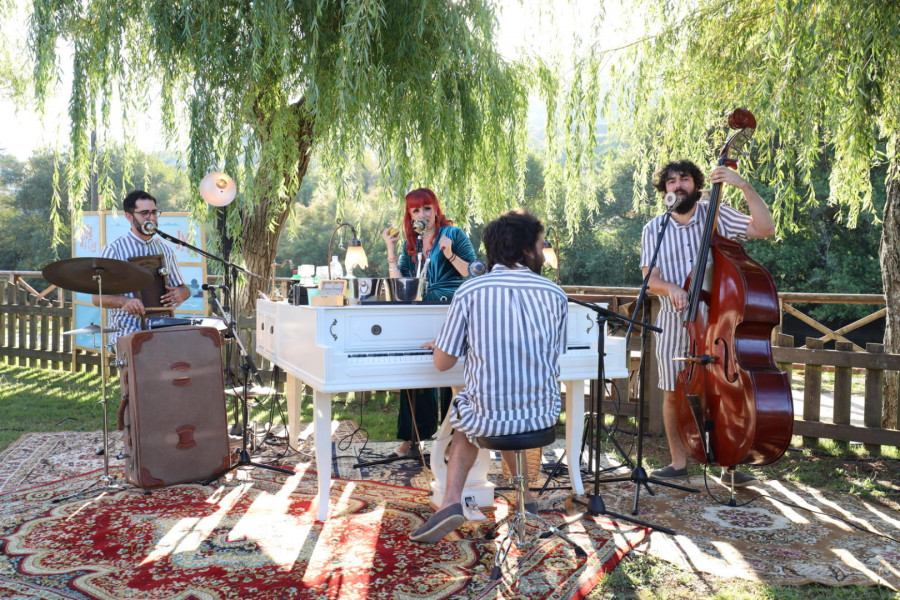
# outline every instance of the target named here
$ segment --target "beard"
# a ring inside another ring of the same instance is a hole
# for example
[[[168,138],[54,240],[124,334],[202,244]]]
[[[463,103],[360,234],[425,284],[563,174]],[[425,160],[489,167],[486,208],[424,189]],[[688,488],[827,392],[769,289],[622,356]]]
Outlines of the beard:
[[[696,190],[690,194],[685,195],[682,201],[672,210],[678,214],[686,214],[691,211],[702,196],[702,192],[700,190]]]
[[[540,253],[525,254],[524,261],[524,265],[536,274],[541,274],[541,270],[545,260],[543,252],[538,252]]]

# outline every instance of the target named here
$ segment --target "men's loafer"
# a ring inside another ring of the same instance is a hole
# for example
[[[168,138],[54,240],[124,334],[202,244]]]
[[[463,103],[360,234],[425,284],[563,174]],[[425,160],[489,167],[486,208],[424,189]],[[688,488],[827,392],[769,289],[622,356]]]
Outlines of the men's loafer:
[[[723,469],[720,480],[722,484],[730,487],[732,484],[732,478],[734,487],[742,487],[750,485],[754,485],[759,483],[758,479],[750,474],[739,471],[735,471],[731,473]]]
[[[457,503],[439,511],[433,515],[422,527],[409,535],[409,540],[420,542],[434,544],[440,541],[444,537],[465,523],[466,519],[464,515],[461,504]]]
[[[675,469],[671,465],[663,468],[655,470],[650,473],[650,478],[663,479],[669,479],[684,478],[688,476],[688,472],[686,467],[679,469]]]

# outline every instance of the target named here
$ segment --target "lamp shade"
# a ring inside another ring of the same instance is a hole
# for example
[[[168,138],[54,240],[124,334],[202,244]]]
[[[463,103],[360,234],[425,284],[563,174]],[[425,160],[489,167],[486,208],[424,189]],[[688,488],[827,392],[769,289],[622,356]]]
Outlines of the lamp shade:
[[[232,178],[225,173],[217,172],[213,172],[206,175],[200,182],[199,189],[201,195],[205,202],[216,207],[222,207],[226,206],[232,202],[236,195],[236,186]]]
[[[558,269],[558,258],[554,249],[549,243],[545,241],[543,252],[546,264],[554,269]]]
[[[356,239],[356,246],[352,242],[347,248],[345,259],[345,264],[348,275],[352,274],[353,267],[357,266],[362,269],[368,268],[368,263],[367,256],[363,247],[359,243]]]

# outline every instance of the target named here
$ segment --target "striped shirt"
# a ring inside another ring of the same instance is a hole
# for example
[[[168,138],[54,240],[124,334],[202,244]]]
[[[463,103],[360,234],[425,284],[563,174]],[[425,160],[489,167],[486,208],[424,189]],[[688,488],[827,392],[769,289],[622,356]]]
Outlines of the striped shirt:
[[[450,305],[447,318],[435,345],[447,354],[464,358],[465,386],[455,399],[449,415],[452,427],[471,437],[505,435],[542,429],[555,424],[561,408],[558,380],[560,354],[566,351],[567,296],[556,284],[524,267],[510,268],[496,264],[489,274],[469,280],[460,287]]]
[[[170,286],[177,287],[184,283],[173,249],[155,235],[148,242],[140,238],[133,230],[129,230],[127,234],[104,246],[101,251],[101,257],[127,261],[131,258],[143,256],[163,255],[165,264],[169,272],[167,278]],[[140,330],[140,318],[118,309],[110,309],[108,326],[118,329],[109,335],[109,344],[115,344],[118,337]],[[139,297],[137,292],[120,294],[129,297]]]
[[[697,202],[697,207],[689,222],[683,225],[671,218],[660,247],[655,266],[660,269],[660,276],[665,281],[683,285],[691,272],[702,238],[709,207],[708,201]],[[656,355],[659,374],[659,387],[664,390],[674,391],[678,372],[684,363],[671,361],[673,357],[683,357],[687,350],[688,338],[681,311],[677,311],[668,296],[660,296],[661,309],[655,324],[664,331],[656,334]],[[717,232],[724,237],[736,240],[745,240],[750,217],[721,203],[717,221]],[[652,220],[643,228],[640,261],[641,267],[649,267],[656,245],[659,232],[666,217],[665,212]]]

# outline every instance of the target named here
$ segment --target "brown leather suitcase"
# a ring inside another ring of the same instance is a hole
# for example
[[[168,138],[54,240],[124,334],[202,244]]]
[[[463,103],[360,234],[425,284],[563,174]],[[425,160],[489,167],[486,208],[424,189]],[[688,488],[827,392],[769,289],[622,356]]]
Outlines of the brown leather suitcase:
[[[119,428],[125,431],[126,474],[128,481],[143,488],[154,488],[173,484],[207,479],[230,466],[230,453],[226,419],[220,333],[213,327],[182,327],[135,332],[119,338],[117,344],[120,372],[122,401],[119,411]]]

